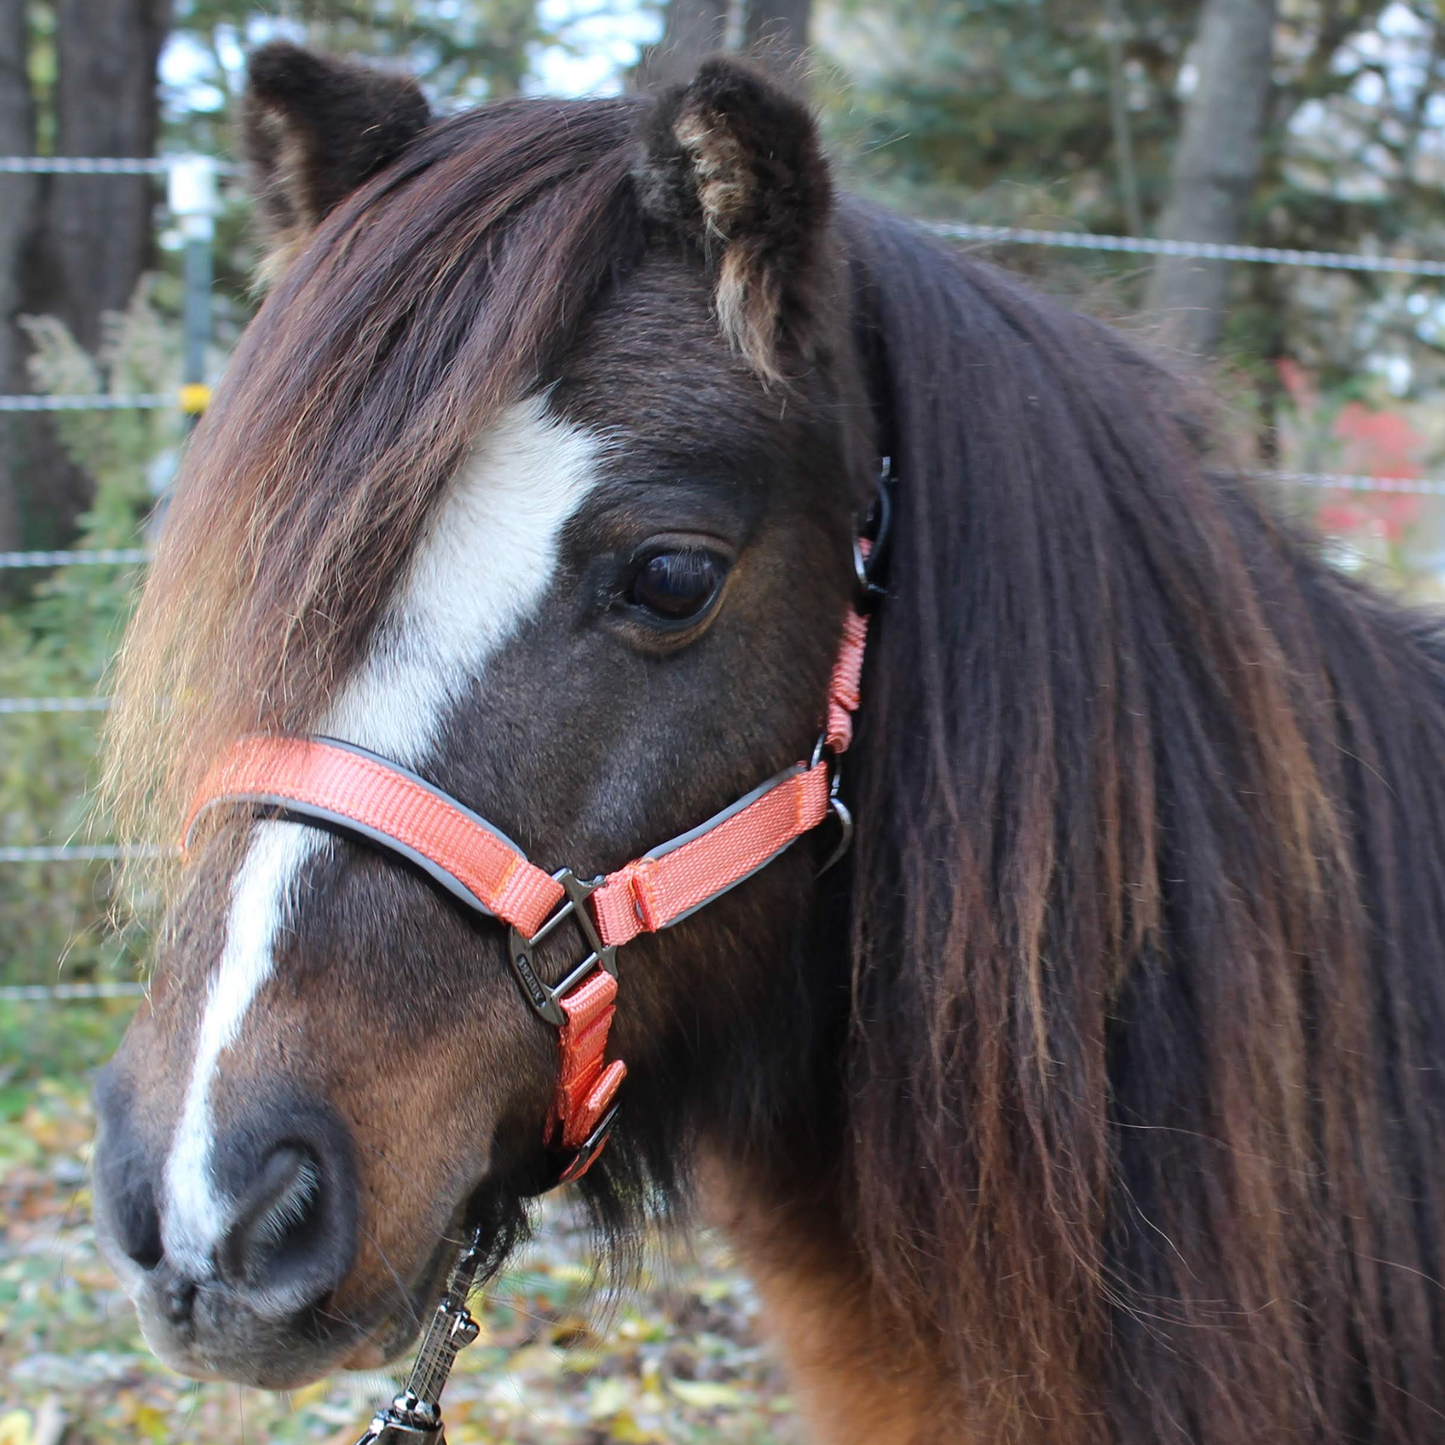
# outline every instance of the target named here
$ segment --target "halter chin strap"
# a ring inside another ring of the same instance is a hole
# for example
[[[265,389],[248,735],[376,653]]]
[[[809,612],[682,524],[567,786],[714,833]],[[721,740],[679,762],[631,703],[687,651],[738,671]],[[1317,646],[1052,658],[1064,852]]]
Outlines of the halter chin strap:
[[[409,860],[474,911],[510,924],[509,959],[529,1006],[559,1031],[559,1075],[543,1140],[566,1156],[556,1183],[579,1178],[601,1152],[610,1131],[626,1064],[604,1059],[617,993],[616,950],[637,936],[667,928],[734,888],[834,813],[851,835],[851,819],[837,795],[836,759],[850,744],[866,641],[870,543],[864,538],[857,551],[860,598],[848,615],[830,683],[824,729],[811,757],[784,770],[692,830],[666,842],[604,877],[584,881],[565,868],[551,875],[528,860],[520,847],[492,824],[414,772],[353,744],[325,738],[253,737],[239,741],[203,781],[186,820],[183,843],[188,844],[199,816],[223,802],[265,806],[333,828]],[[545,985],[535,969],[534,950],[570,917],[588,943],[588,955],[555,986]]]

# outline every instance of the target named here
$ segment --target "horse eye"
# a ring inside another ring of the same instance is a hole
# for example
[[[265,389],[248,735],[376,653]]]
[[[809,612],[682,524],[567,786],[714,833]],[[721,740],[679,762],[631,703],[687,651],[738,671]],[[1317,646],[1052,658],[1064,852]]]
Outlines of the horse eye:
[[[726,571],[725,561],[716,554],[700,549],[655,553],[643,561],[634,574],[626,594],[627,601],[652,613],[665,621],[676,622],[694,618],[703,612],[716,596]]]

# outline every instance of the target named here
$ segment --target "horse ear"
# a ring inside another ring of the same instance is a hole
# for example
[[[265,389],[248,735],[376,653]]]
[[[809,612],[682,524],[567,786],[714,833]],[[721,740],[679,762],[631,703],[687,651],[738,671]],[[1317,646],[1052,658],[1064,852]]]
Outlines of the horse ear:
[[[649,221],[695,245],[706,258],[714,279],[716,312],[725,335],[765,381],[782,377],[780,347],[789,340],[806,360],[810,352],[810,322],[818,297],[822,243],[831,202],[831,181],[815,125],[807,107],[738,61],[718,59],[705,62],[692,82],[663,93],[642,126],[642,152],[633,172],[640,204]]]
[[[241,110],[241,143],[268,253],[262,273],[276,274],[321,221],[364,180],[398,156],[431,121],[429,106],[416,82],[410,78],[326,57],[285,42],[273,42],[253,52],[248,61],[248,83]]]

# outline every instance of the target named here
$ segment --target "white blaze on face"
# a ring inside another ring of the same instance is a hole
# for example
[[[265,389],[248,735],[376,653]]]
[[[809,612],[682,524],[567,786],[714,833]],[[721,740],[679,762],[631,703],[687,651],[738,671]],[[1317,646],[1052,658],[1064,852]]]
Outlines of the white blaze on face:
[[[423,766],[449,706],[481,673],[488,659],[539,604],[553,579],[561,530],[597,481],[598,437],[548,415],[540,398],[511,407],[482,438],[424,536],[361,664],[333,702],[317,731],[361,745],[415,770]],[[179,1268],[203,1278],[228,1216],[226,1202],[217,1196],[211,1174],[210,1086],[224,1050],[238,1039],[248,1009],[274,968],[273,946],[295,904],[294,885],[305,862],[330,844],[329,834],[299,823],[259,822],[233,880],[223,953],[208,990],[188,1092],[166,1168],[162,1227],[165,1252]]]

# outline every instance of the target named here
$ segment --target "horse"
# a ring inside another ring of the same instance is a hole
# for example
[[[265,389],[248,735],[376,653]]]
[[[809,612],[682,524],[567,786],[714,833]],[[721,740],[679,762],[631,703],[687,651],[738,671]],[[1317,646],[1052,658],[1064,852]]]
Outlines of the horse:
[[[813,118],[781,83],[726,57],[657,98],[511,99],[437,118],[412,80],[276,43],[252,56],[242,129],[272,280],[192,440],[120,664],[107,777],[121,836],[188,840],[140,884],[166,901],[147,998],[97,1085],[96,1224],[154,1351],[177,1370],[279,1389],[397,1357],[437,1299],[454,1242],[476,1236],[492,1270],[527,1232],[539,1191],[572,1177],[607,1249],[700,1216],[722,1228],[754,1283],[810,1427],[829,1445],[1118,1445],[1437,1441],[1445,1428],[1441,1271],[1445,1234],[1445,648],[1439,623],[1349,578],[1237,468],[1195,383],[1143,347],[833,184]],[[697,907],[644,908],[642,869],[743,814],[753,821]],[[851,636],[857,704],[846,754],[827,719]],[[752,805],[764,794],[793,810],[764,848]]]

